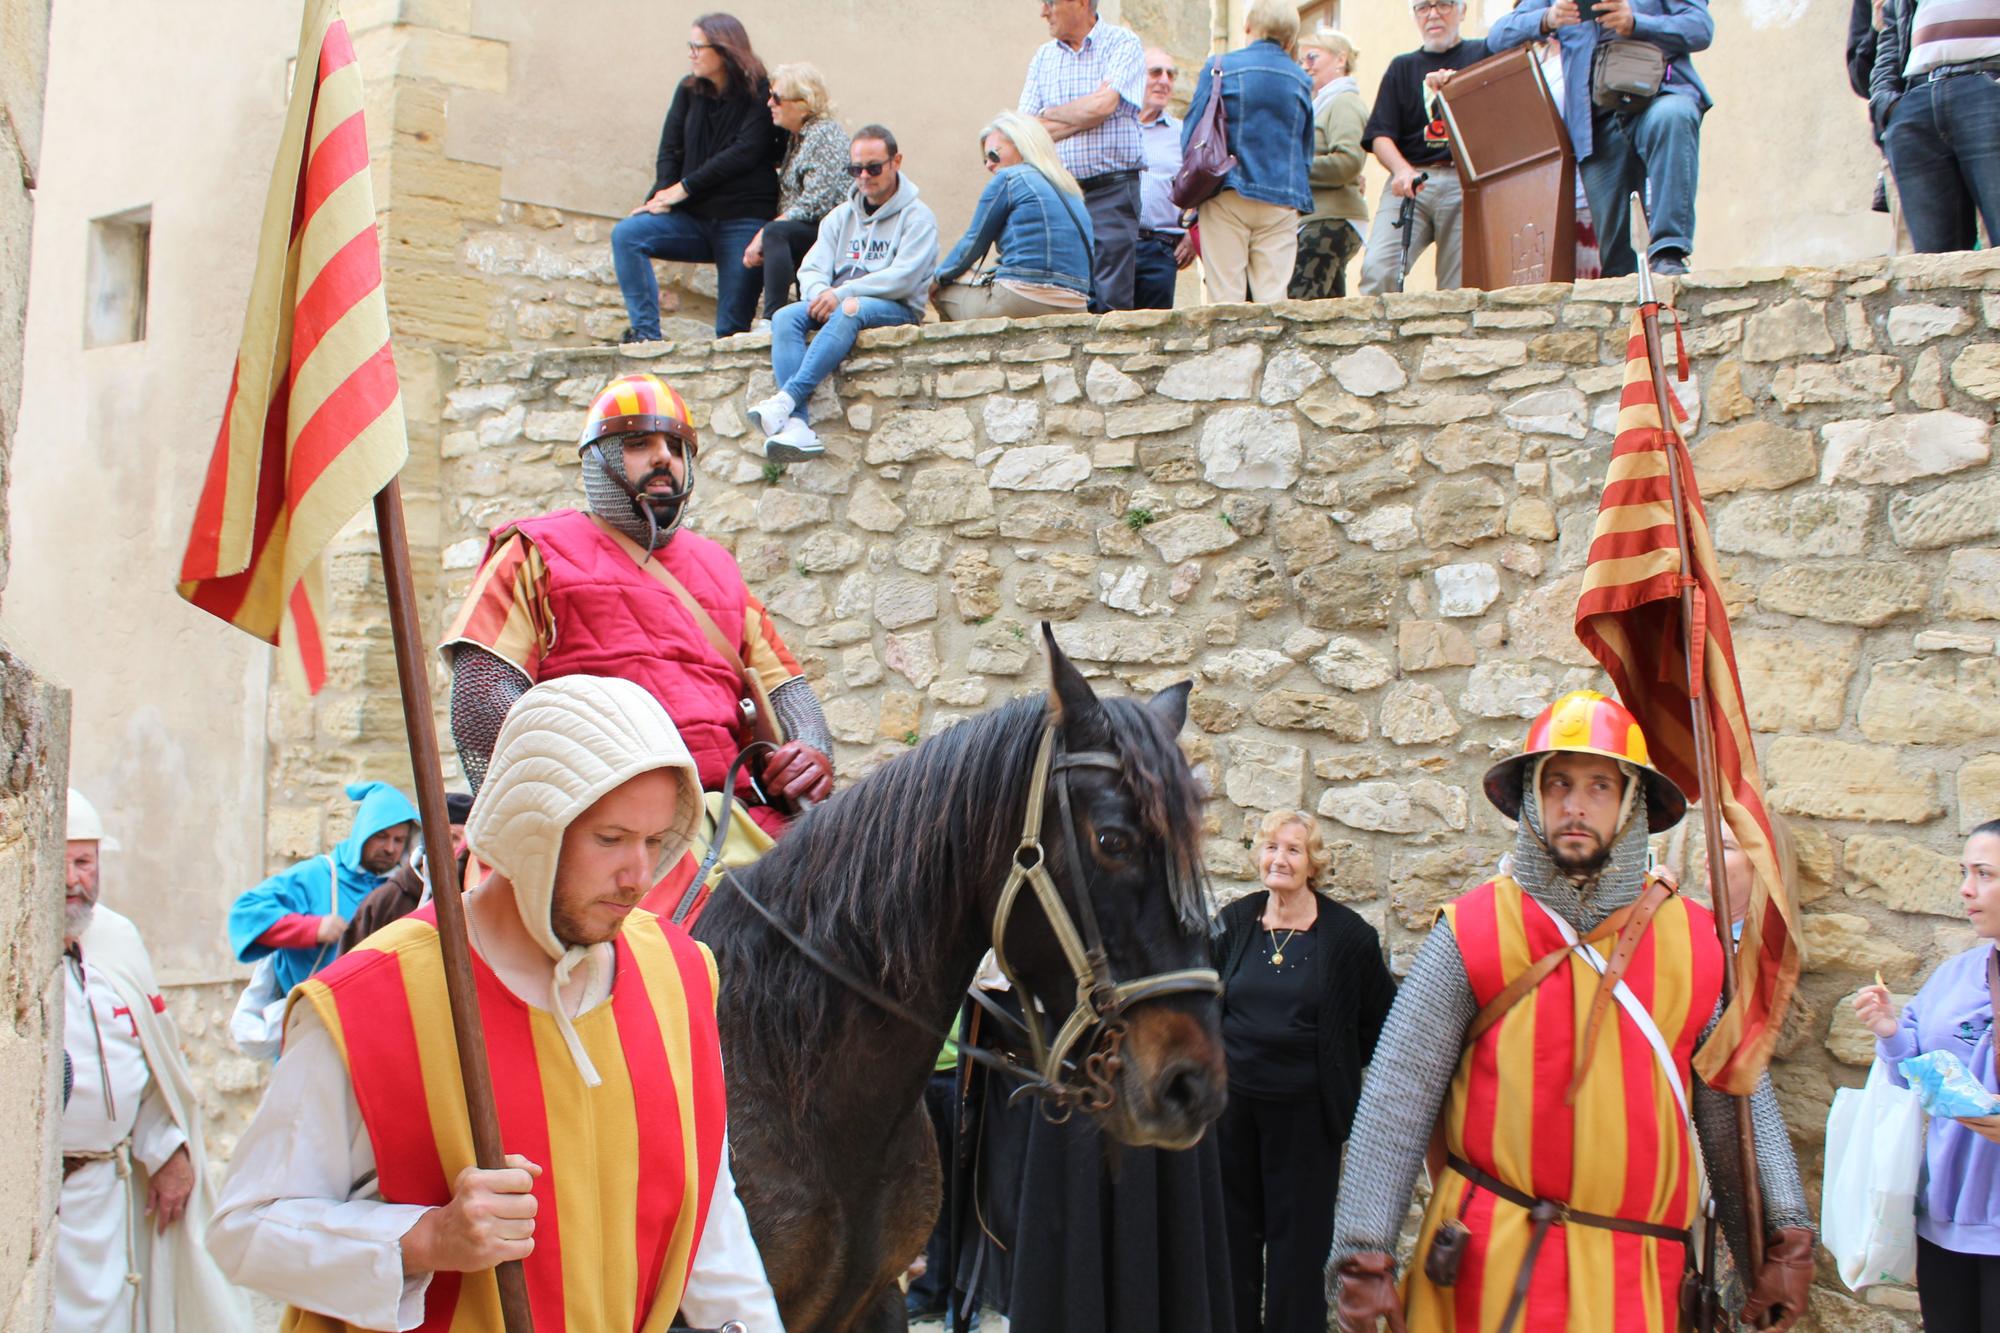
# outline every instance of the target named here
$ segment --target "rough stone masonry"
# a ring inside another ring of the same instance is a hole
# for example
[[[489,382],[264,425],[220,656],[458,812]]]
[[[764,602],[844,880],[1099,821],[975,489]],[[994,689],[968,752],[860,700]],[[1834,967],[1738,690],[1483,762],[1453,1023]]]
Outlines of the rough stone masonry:
[[[1325,817],[1335,894],[1377,923],[1397,960],[1406,959],[1440,903],[1491,870],[1512,834],[1478,793],[1477,777],[1558,691],[1606,682],[1571,633],[1572,612],[1611,442],[1635,286],[1630,279],[1553,286],[873,331],[811,406],[829,457],[782,471],[765,463],[743,409],[770,390],[767,337],[485,356],[460,362],[443,411],[444,585],[432,631],[444,625],[497,523],[581,500],[574,443],[593,393],[615,373],[658,372],[693,403],[704,445],[692,526],[730,545],[823,695],[847,777],[866,771],[972,712],[1043,683],[1032,627],[1046,618],[1084,669],[1138,691],[1194,678],[1186,749],[1210,785],[1208,864],[1224,894],[1249,885],[1248,835],[1265,809],[1302,805]],[[1800,836],[1808,968],[1774,1074],[1813,1186],[1832,1089],[1859,1084],[1870,1050],[1844,1002],[1876,969],[1907,994],[1938,959],[1971,943],[1953,888],[1961,832],[2000,810],[2000,470],[1993,461],[1995,399],[2000,399],[2000,258],[1985,252],[1813,269],[1697,274],[1675,290],[1695,375],[1682,385],[1767,787]],[[283,830],[318,827],[340,775],[393,767],[402,743],[356,666],[335,660],[332,686],[273,741],[273,854],[295,854]],[[1909,1292],[1847,1298],[1829,1269],[1814,1312],[1826,1329],[1904,1328]],[[381,653],[380,637],[358,624],[330,634],[343,653]],[[366,588],[373,571],[336,566],[336,587]]]

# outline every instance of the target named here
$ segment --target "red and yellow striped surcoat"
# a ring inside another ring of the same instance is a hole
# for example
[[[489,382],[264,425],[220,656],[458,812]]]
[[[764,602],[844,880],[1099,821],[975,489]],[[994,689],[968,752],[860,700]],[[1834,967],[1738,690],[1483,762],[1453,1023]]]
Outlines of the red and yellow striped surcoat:
[[[475,953],[474,966],[504,1148],[544,1167],[533,1188],[539,1202],[534,1248],[525,1268],[536,1332],[666,1329],[677,1311],[707,1214],[722,1149],[725,1109],[715,1014],[716,972],[708,950],[644,910],[635,910],[615,941],[616,976],[611,999],[573,1021],[603,1082],[587,1088],[551,1014],[514,996]],[[433,911],[429,905],[381,931],[295,992],[294,1002],[311,1003],[342,1053],[377,1161],[381,1197],[389,1202],[440,1206],[450,1200],[452,1180],[474,1159]],[[426,1293],[424,1330],[459,1333],[500,1328],[497,1284],[489,1273],[434,1275]],[[293,1309],[281,1327],[303,1333],[332,1333],[339,1321]]]
[[[1680,1228],[1691,1226],[1700,1203],[1687,1124],[1652,1046],[1634,1019],[1614,1001],[1599,1029],[1593,1059],[1572,1107],[1564,1101],[1599,976],[1586,961],[1574,955],[1471,1045],[1461,1059],[1442,1116],[1449,1152],[1525,1194],[1566,1204],[1581,1211]],[[1684,1247],[1669,1241],[1580,1225],[1553,1227],[1539,1252],[1518,1330],[1536,1333],[1674,1333]],[[1492,1333],[1502,1318],[1519,1274],[1531,1227],[1527,1212],[1446,1169],[1427,1210],[1404,1296],[1412,1333]],[[1685,1090],[1690,1088],[1691,1053],[1720,995],[1723,960],[1710,913],[1675,894],[1659,908],[1624,977],[1666,1041]],[[1483,1008],[1536,959],[1566,943],[1550,914],[1509,877],[1482,885],[1444,908],[1478,1003]],[[1421,1260],[1441,1219],[1459,1215],[1472,1233],[1455,1286],[1441,1289],[1424,1277]]]

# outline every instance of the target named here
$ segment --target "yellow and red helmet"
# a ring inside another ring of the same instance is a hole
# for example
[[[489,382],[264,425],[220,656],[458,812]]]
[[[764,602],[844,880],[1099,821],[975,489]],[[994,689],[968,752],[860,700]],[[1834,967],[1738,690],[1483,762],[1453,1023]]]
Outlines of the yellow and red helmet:
[[[577,446],[581,454],[597,441],[608,438],[662,432],[683,443],[691,459],[698,450],[698,436],[686,401],[673,389],[650,372],[621,376],[609,382],[595,397]]]
[[[1537,760],[1553,753],[1583,753],[1605,757],[1636,768],[1645,793],[1649,831],[1656,832],[1673,826],[1683,818],[1688,800],[1675,783],[1652,766],[1646,740],[1636,718],[1621,704],[1595,690],[1579,690],[1563,695],[1541,712],[1531,724],[1523,752],[1493,765],[1482,783],[1489,800],[1510,819],[1519,820],[1523,781]]]

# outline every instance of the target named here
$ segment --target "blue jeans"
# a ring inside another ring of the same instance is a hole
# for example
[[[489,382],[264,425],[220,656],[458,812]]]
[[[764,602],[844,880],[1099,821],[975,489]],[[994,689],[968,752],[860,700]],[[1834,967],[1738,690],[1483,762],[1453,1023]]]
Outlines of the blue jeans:
[[[1137,241],[1134,298],[1134,309],[1171,309],[1174,305],[1178,269],[1175,259],[1175,240],[1163,232],[1143,232]]]
[[[1629,195],[1637,190],[1645,201],[1651,232],[1650,256],[1672,249],[1686,255],[1692,252],[1701,111],[1694,97],[1668,93],[1659,95],[1639,113],[1630,117],[1599,111],[1593,116],[1593,151],[1579,166],[1598,237],[1603,277],[1630,275],[1638,270],[1632,246]]]
[[[1976,72],[1949,76],[1933,82],[1914,81],[1890,112],[1884,143],[1915,251],[1924,253],[1970,250],[1975,242],[1975,211],[1990,237],[2000,237],[2000,75]]]
[[[860,296],[855,314],[846,313],[847,298],[841,298],[832,315],[808,344],[807,339],[813,325],[806,302],[795,302],[780,309],[772,319],[772,360],[774,376],[781,390],[790,395],[796,405],[792,415],[804,422],[807,418],[807,405],[815,390],[850,353],[860,332],[865,329],[920,322],[907,307],[897,302]]]
[[[645,340],[660,338],[659,289],[652,262],[655,258],[686,262],[714,262],[717,272],[716,336],[722,337],[748,330],[754,315],[762,277],[742,265],[743,251],[765,223],[752,218],[702,219],[677,211],[661,214],[639,212],[616,223],[610,235],[614,266],[633,331]]]

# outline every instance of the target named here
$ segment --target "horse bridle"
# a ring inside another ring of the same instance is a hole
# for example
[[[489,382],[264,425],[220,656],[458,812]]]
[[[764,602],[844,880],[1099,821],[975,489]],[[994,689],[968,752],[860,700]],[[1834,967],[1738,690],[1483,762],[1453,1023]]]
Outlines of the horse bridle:
[[[1033,1065],[1029,1071],[988,1051],[961,1043],[811,945],[726,870],[723,879],[775,930],[814,965],[861,998],[958,1050],[961,1056],[1026,1082],[1021,1092],[1040,1095],[1047,1108],[1065,1118],[1076,1108],[1098,1114],[1114,1104],[1128,1007],[1146,1000],[1182,993],[1221,994],[1220,975],[1212,968],[1181,969],[1119,982],[1112,975],[1078,847],[1067,774],[1077,768],[1096,768],[1122,774],[1123,766],[1116,755],[1105,751],[1062,752],[1055,720],[1045,726],[1035,762],[1021,837],[990,928],[996,963],[1018,996]],[[1076,1001],[1050,1043],[1035,999],[1008,963],[1003,939],[1024,885],[1030,885],[1076,979]],[[1049,874],[1039,834],[1052,778],[1081,920],[1080,930]],[[1093,1028],[1100,1034],[1082,1063],[1083,1084],[1066,1080],[1070,1053]],[[725,828],[734,783],[725,786],[721,826]],[[1014,1026],[1013,1015],[991,1010]]]

